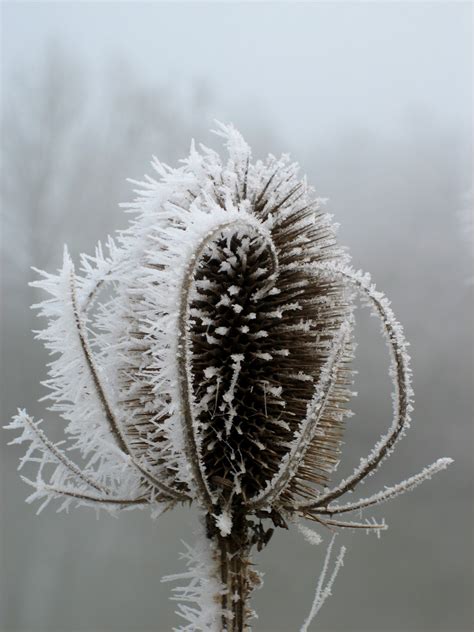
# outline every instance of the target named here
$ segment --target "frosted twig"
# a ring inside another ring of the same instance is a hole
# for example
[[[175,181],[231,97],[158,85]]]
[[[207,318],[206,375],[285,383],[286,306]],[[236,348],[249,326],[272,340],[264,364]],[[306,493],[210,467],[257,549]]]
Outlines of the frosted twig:
[[[112,435],[120,448],[125,454],[130,455],[127,443],[113,412],[104,389],[99,378],[99,374],[93,358],[92,351],[88,342],[87,336],[78,306],[76,292],[74,267],[69,258],[70,272],[70,289],[71,299],[77,332],[84,356],[86,362],[89,369],[96,392],[105,413]]]
[[[383,326],[392,356],[392,367],[390,373],[393,378],[395,387],[394,398],[394,416],[391,428],[387,434],[381,437],[367,458],[361,459],[360,464],[348,478],[344,480],[337,486],[321,495],[316,502],[312,501],[298,504],[295,508],[300,509],[307,507],[322,507],[352,489],[369,474],[375,470],[384,458],[390,454],[393,447],[409,423],[412,404],[411,372],[409,365],[409,357],[406,351],[407,344],[401,326],[396,320],[387,300],[381,292],[376,292],[375,286],[371,285],[369,276],[356,273],[349,268],[335,266],[329,264],[311,264],[310,269],[315,272],[337,275],[347,279],[364,295],[369,298],[375,307]]]
[[[47,452],[59,463],[61,464],[72,474],[88,485],[106,494],[110,493],[104,486],[91,478],[84,472],[61,450],[52,442],[47,437],[39,426],[42,420],[35,422],[32,417],[27,414],[25,410],[19,410],[17,414],[9,425],[4,427],[10,429],[23,428],[24,432],[23,435],[10,442],[10,444],[31,441],[33,447]],[[39,443],[35,444],[35,438]]]
[[[98,496],[81,490],[70,488],[61,488],[46,484],[41,481],[35,482],[28,479],[22,476],[22,480],[36,489],[39,494],[49,494],[61,496],[65,496],[89,502],[116,505],[148,504],[151,500],[146,497],[140,497],[133,499],[117,498],[106,496]]]
[[[385,502],[395,497],[413,489],[423,482],[429,479],[435,474],[447,468],[453,461],[453,459],[447,458],[441,458],[415,475],[402,482],[376,493],[369,497],[361,499],[352,503],[348,503],[344,505],[330,505],[326,507],[318,507],[317,514],[327,514],[331,515],[358,510]]]
[[[309,614],[299,632],[307,632],[310,625],[330,595],[334,583],[338,573],[343,564],[344,556],[347,549],[343,546],[341,547],[332,572],[325,586],[324,583],[327,574],[333,546],[336,537],[336,533],[331,540],[327,550],[323,566],[317,585],[314,600]]]

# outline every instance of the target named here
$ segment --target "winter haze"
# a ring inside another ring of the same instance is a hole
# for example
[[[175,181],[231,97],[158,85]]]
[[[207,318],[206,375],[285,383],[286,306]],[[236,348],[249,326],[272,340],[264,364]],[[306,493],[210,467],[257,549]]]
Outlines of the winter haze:
[[[96,242],[128,222],[118,204],[134,197],[128,177],[141,179],[153,154],[172,165],[188,153],[191,137],[217,148],[221,145],[209,132],[215,119],[235,123],[252,146],[256,157],[290,151],[340,224],[340,240],[351,251],[354,267],[370,271],[378,286],[386,292],[411,341],[416,406],[412,427],[390,460],[364,485],[364,495],[407,477],[442,455],[455,458],[455,465],[432,481],[368,515],[385,518],[391,528],[380,538],[360,532],[341,533],[337,540],[349,548],[333,594],[319,615],[313,629],[328,631],[465,632],[472,629],[473,557],[473,387],[472,50],[472,7],[469,2],[354,3],[46,3],[6,2],[1,5],[1,109],[2,113],[1,246],[1,426],[21,407],[46,420],[50,437],[60,440],[62,424],[36,400],[43,397],[48,356],[30,332],[41,324],[28,307],[41,298],[26,284],[35,278],[30,266],[56,270],[66,241],[73,256],[93,250]],[[5,632],[166,632],[178,623],[168,585],[159,578],[183,569],[181,540],[193,542],[192,511],[177,509],[152,522],[147,511],[124,512],[116,519],[84,509],[57,515],[52,508],[35,517],[35,507],[23,502],[29,491],[16,472],[23,447],[7,446],[12,434],[0,432],[0,629]],[[294,530],[278,532],[258,560],[266,575],[264,588],[254,596],[259,617],[254,630],[284,632],[298,630],[309,612],[325,546],[312,547]],[[376,322],[364,307],[359,309],[356,390],[338,477],[348,473],[390,423],[391,405],[386,351]],[[321,529],[326,544],[330,534]]]

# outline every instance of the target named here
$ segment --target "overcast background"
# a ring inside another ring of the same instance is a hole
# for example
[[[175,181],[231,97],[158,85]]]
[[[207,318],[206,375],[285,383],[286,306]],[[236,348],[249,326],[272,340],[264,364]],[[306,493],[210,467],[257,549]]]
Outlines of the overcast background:
[[[412,344],[416,402],[413,427],[388,463],[365,485],[364,494],[411,475],[438,457],[451,456],[456,461],[447,473],[372,513],[386,518],[391,528],[380,538],[358,532],[338,536],[349,550],[333,594],[313,627],[321,631],[466,632],[473,629],[473,404],[472,53],[472,5],[463,2],[361,3],[28,3],[12,2],[1,4],[2,215],[1,396],[3,425],[20,405],[39,418],[48,416],[40,402],[47,357],[30,332],[37,324],[28,306],[38,298],[26,283],[33,278],[29,266],[56,269],[66,241],[74,254],[92,251],[97,240],[127,223],[117,204],[133,197],[125,177],[141,178],[153,153],[172,164],[188,152],[191,137],[219,147],[208,131],[214,119],[233,122],[244,133],[258,158],[270,153],[291,152],[340,223],[340,241],[351,249],[354,265],[369,271],[390,298]],[[181,539],[192,542],[192,511],[177,510],[152,523],[146,511],[127,512],[115,519],[84,509],[58,515],[51,509],[36,517],[35,508],[23,502],[29,491],[15,472],[23,448],[7,447],[8,433],[0,431],[0,630],[16,632],[168,632],[177,622],[168,584],[160,584],[160,576],[182,570]],[[260,616],[255,631],[290,632],[299,629],[309,610],[325,547],[310,547],[296,532],[281,532],[256,559],[265,576],[265,586],[253,599]],[[349,472],[389,423],[391,406],[386,353],[376,323],[360,310],[355,413],[347,433],[340,473]],[[60,437],[60,423],[50,415],[50,435]]]

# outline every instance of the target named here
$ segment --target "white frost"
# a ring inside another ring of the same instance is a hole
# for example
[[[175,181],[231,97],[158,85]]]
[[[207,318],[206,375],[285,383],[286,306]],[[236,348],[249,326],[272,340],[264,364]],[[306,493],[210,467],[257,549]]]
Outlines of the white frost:
[[[216,525],[219,530],[222,537],[225,537],[231,534],[232,530],[232,525],[233,525],[231,512],[227,510],[223,510],[222,513],[215,517]]]

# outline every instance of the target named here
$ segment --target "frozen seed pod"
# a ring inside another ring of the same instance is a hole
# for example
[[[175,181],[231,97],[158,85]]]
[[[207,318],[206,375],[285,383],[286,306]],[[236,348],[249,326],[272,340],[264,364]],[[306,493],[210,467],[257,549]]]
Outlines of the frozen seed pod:
[[[250,556],[268,543],[275,529],[304,518],[332,527],[382,530],[385,523],[340,521],[337,515],[378,504],[411,488],[446,466],[450,459],[441,459],[412,478],[369,497],[340,505],[336,501],[373,471],[391,451],[409,423],[412,393],[406,342],[387,300],[373,287],[368,276],[352,271],[346,253],[337,244],[334,225],[288,156],[252,163],[250,148],[232,126],[219,126],[230,156],[224,163],[213,150],[191,147],[190,155],[177,170],[152,162],[160,180],[146,178],[131,209],[137,216],[109,245],[106,257],[99,245],[95,257],[82,256],[82,271],[77,274],[67,251],[59,275],[46,274],[35,284],[52,296],[38,306],[49,325],[37,335],[54,355],[47,383],[54,409],[64,418],[69,447],[77,448],[84,464],[81,468],[45,436],[39,424],[21,410],[9,426],[23,430],[15,442],[29,441],[29,450],[21,463],[31,460],[40,463],[31,500],[61,499],[65,509],[72,503],[99,506],[109,510],[149,505],[154,516],[178,503],[194,503],[201,511],[204,537],[188,554],[190,585],[176,590],[186,630],[250,630],[250,594],[260,580]],[[338,461],[350,394],[354,299],[360,293],[380,317],[391,355],[391,372],[394,382],[394,414],[392,424],[352,475],[332,488],[328,487]],[[342,550],[324,588],[332,542],[306,628],[328,595],[342,561]],[[314,542],[319,537],[302,524],[299,529]]]

